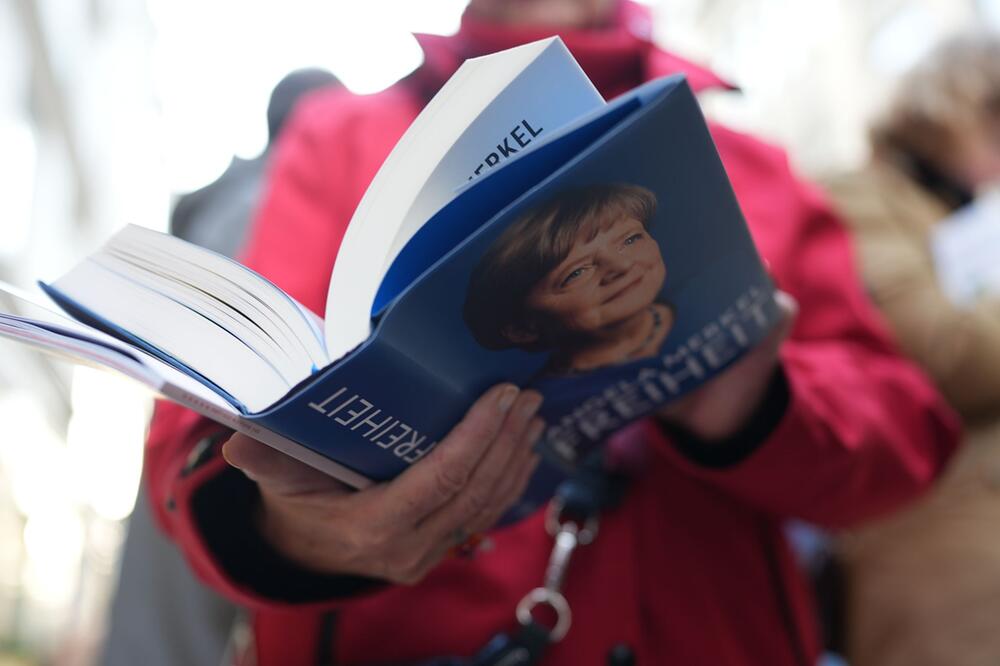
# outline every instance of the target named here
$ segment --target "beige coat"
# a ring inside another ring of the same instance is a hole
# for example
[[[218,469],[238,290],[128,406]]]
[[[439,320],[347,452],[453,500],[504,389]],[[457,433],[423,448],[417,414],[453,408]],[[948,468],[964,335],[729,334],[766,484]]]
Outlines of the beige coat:
[[[854,230],[859,263],[869,292],[886,317],[905,352],[919,362],[966,421],[967,440],[943,479],[930,495],[916,505],[867,528],[845,535],[840,541],[848,573],[848,641],[852,666],[1000,666],[1000,301],[983,301],[971,310],[952,306],[938,286],[929,247],[929,234],[934,224],[948,213],[942,204],[894,167],[876,161],[862,171],[830,181],[827,187],[842,215]]]

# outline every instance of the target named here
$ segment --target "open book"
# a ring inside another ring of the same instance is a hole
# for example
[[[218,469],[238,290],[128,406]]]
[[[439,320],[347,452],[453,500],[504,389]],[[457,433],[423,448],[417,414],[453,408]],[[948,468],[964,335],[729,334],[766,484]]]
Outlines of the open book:
[[[125,227],[95,253],[43,289],[71,320],[22,293],[0,298],[0,334],[125,372],[168,398],[276,447],[357,487],[393,477],[427,453],[485,388],[503,379],[539,389],[546,397],[541,413],[548,425],[539,447],[551,462],[570,467],[615,430],[711,379],[765,336],[777,317],[772,284],[761,264],[695,99],[682,76],[655,80],[606,104],[557,37],[466,62],[420,114],[384,163],[355,212],[334,265],[324,320],[239,263],[177,239],[139,227]]]

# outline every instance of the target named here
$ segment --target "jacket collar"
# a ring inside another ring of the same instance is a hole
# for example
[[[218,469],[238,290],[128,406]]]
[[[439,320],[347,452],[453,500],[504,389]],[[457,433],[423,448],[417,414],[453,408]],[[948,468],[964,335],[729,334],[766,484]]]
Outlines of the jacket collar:
[[[714,71],[685,59],[671,52],[653,46],[648,55],[646,63],[647,80],[675,74],[681,74],[685,75],[692,90],[697,93],[707,90],[739,90],[737,86],[717,75]]]

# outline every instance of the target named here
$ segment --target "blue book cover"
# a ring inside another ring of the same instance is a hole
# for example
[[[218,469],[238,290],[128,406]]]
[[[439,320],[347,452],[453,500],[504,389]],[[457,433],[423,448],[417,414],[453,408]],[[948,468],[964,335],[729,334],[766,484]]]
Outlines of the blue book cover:
[[[210,390],[209,397],[162,381],[153,386],[163,394],[358,486],[391,479],[426,455],[485,389],[503,380],[539,390],[545,398],[540,414],[548,424],[539,445],[546,462],[530,495],[541,497],[547,487],[623,426],[692,391],[728,367],[766,336],[778,318],[774,287],[759,258],[696,99],[682,76],[655,80],[605,105],[600,102],[560,128],[523,119],[510,131],[514,141],[533,142],[532,148],[469,164],[468,179],[432,217],[411,234],[388,266],[371,307],[370,336],[333,363],[314,363],[322,351],[322,324],[281,292],[274,295],[273,306],[295,319],[315,350],[299,350],[298,371],[280,354],[271,362],[282,399],[267,398],[254,407],[179,354],[150,342],[149,335],[87,305],[68,277],[44,288],[66,312]],[[122,310],[172,308],[184,300],[171,278],[188,276],[170,248],[192,258],[171,238],[148,256],[163,265],[154,277],[115,277],[92,266],[68,275],[88,278],[88,288],[119,283],[138,296]],[[213,268],[186,268],[211,273],[230,293],[255,280],[278,292],[253,272],[205,253]],[[190,322],[227,321],[227,333],[238,329],[253,304],[234,296],[231,312],[212,302]],[[141,250],[122,242],[116,251],[126,263],[141,264]],[[26,323],[13,320],[0,333],[23,337]],[[59,329],[36,322],[32,335],[43,329],[58,337]],[[582,88],[581,105],[590,105],[590,93]]]
[[[467,188],[411,240],[383,283],[376,305],[374,334],[359,349],[301,385],[273,408],[249,417],[375,480],[391,479],[426,454],[485,389],[502,380],[537,389],[546,397],[541,413],[548,425],[540,447],[553,465],[567,469],[616,430],[695,388],[726,368],[765,336],[777,319],[773,285],[759,258],[696,100],[682,76],[653,82],[612,103],[602,112]]]

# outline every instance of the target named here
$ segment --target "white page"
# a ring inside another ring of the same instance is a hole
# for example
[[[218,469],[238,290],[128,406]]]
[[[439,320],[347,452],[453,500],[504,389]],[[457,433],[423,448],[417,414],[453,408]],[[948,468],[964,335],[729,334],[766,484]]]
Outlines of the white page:
[[[366,339],[370,333],[371,308],[384,275],[401,248],[430,217],[453,198],[455,192],[484,161],[507,138],[507,146],[528,151],[544,136],[605,102],[558,38],[551,38],[466,62],[418,117],[390,155],[365,194],[345,234],[332,274],[326,309],[326,347],[332,361],[341,357]],[[511,131],[530,141],[524,146],[518,144]],[[534,132],[525,129],[525,119]]]
[[[138,362],[104,346],[76,338],[61,336],[52,331],[25,323],[0,313],[0,337],[6,337],[74,362],[116,371],[141,383],[160,395],[232,429],[246,434],[355,488],[366,488],[372,483],[369,479],[338,463],[245,418],[230,404],[199,382],[154,358],[133,350],[140,358]]]
[[[165,296],[140,286],[122,275],[113,273],[89,258],[53,284],[59,291],[140,339],[209,379],[253,412],[262,411],[282,397],[294,383],[285,379],[269,361],[225,330],[217,326],[196,312]]]
[[[41,292],[30,292],[0,281],[0,335],[23,342],[78,363],[82,361],[115,370],[138,381],[159,392],[167,384],[173,384],[179,389],[196,396],[232,413],[237,413],[234,407],[201,383],[157,359],[105,333],[82,324],[58,311],[55,305]]]
[[[266,409],[286,394],[288,390],[328,363],[318,319],[266,279],[230,259],[165,234],[128,224],[102,247],[52,284],[55,288],[83,307],[133,335],[214,383],[253,413]]]
[[[66,316],[41,292],[30,292],[0,281],[0,337],[5,337],[71,361],[116,371],[141,383],[160,395],[237,431],[242,432],[330,475],[355,488],[371,486],[371,480],[245,418],[228,402],[200,382],[165,363],[102,332],[82,324]]]
[[[953,302],[960,305],[970,305],[984,295],[1000,296],[1000,190],[981,197],[939,223],[934,229],[931,240],[936,272],[942,289]]]
[[[289,357],[284,348],[263,330],[254,325],[214,298],[196,289],[188,289],[154,272],[136,269],[131,265],[112,255],[101,253],[89,257],[87,261],[92,262],[146,289],[166,297],[175,304],[180,305],[223,329],[268,360],[287,382],[296,382],[308,375],[311,365],[307,359]],[[157,327],[160,333],[173,334],[177,320],[165,318]],[[95,309],[102,307],[100,300],[92,299]]]
[[[325,366],[328,361],[321,331],[317,328],[315,315],[306,315],[301,305],[263,277],[229,258],[175,237],[133,225],[127,225],[110,239],[102,251],[129,253],[141,259],[143,265],[154,267],[163,274],[183,280],[199,290],[213,295],[247,313],[275,339],[285,351],[307,368]]]

